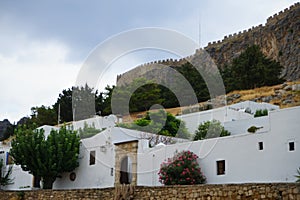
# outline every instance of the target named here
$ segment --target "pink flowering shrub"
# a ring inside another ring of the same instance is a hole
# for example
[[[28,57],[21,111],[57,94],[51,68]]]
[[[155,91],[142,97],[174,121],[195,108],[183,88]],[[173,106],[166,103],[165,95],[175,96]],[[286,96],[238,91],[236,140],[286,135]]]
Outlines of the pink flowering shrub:
[[[188,151],[183,151],[178,153],[172,158],[168,158],[168,162],[161,163],[161,167],[159,173],[158,172],[160,182],[165,185],[185,185],[202,184],[206,182],[206,178],[201,171],[200,167],[197,161],[198,156],[192,152]]]

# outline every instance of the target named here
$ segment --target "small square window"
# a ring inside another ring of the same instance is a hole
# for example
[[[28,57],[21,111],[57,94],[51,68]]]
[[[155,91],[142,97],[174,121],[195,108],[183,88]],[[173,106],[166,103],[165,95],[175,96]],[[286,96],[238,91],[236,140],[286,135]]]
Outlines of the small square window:
[[[293,142],[289,142],[289,151],[294,151],[295,149],[295,143]]]
[[[217,161],[217,175],[224,175],[225,173],[225,160],[219,160],[221,161]]]
[[[263,148],[263,142],[259,142],[258,145],[259,150],[263,150],[264,146]]]
[[[97,152],[93,151],[90,151],[90,158],[89,163],[90,165],[94,165],[95,163],[95,153]]]

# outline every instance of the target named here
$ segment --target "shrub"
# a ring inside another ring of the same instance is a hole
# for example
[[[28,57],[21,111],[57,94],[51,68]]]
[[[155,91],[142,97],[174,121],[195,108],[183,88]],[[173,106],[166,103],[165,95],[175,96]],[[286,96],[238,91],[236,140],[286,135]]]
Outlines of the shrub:
[[[224,128],[218,120],[213,120],[211,121],[207,121],[205,122],[200,124],[198,128],[195,132],[194,141],[198,140],[202,140],[207,138],[211,138],[228,136],[231,134],[230,132],[224,129]]]
[[[81,139],[88,138],[93,136],[99,133],[104,130],[106,129],[104,127],[102,130],[98,129],[95,128],[95,124],[93,123],[91,126],[89,125],[85,122],[84,121],[84,126],[83,128],[79,128],[78,132]]]
[[[266,109],[261,110],[263,109],[259,109],[258,111],[257,109],[254,115],[254,117],[256,117],[267,116],[268,114],[268,110]]]
[[[294,176],[298,179],[297,180],[296,182],[300,183],[300,166],[297,170],[298,175]]]
[[[198,156],[192,152],[188,151],[184,151],[177,153],[173,158],[169,158],[167,162],[162,163],[161,166],[159,173],[158,172],[160,182],[165,185],[185,185],[202,184],[206,182],[206,178],[201,171],[200,167],[197,161]]]

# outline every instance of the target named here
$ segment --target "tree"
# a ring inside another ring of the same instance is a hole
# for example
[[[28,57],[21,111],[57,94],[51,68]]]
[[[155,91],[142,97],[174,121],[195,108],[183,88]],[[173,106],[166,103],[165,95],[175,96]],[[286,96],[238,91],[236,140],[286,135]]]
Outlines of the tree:
[[[79,86],[66,89],[62,91],[53,107],[58,116],[58,112],[60,116],[60,122],[69,122],[75,120],[81,120],[89,118],[93,116],[97,113],[104,113],[105,107],[103,106],[111,106],[106,104],[103,98],[103,93],[98,94],[98,90],[94,91],[95,90],[87,85],[79,87]],[[105,89],[109,89],[108,85]]]
[[[146,116],[144,118],[136,120],[131,124],[120,124],[120,126],[127,128],[143,131],[160,135],[182,138],[188,139],[191,136],[188,132],[184,122],[179,119],[178,119],[170,113],[168,113],[163,110],[158,110],[160,111],[147,112]]]
[[[115,86],[111,86],[107,85],[105,88],[106,92],[102,93],[104,99],[103,100],[103,106],[102,115],[108,115],[112,113],[111,104],[112,95],[113,91],[115,88]]]
[[[219,121],[215,120],[211,120],[213,121],[207,121],[200,124],[195,132],[194,141],[199,140],[203,140],[203,139],[219,137],[229,136],[230,134],[230,132],[224,129],[224,128]]]
[[[283,79],[280,78],[280,75],[283,68],[279,63],[273,60],[269,59],[262,53],[258,45],[254,45],[249,47],[245,51],[241,53],[239,57],[235,58],[230,65],[226,65],[222,71],[222,76],[224,83],[226,87],[226,91],[229,92],[234,90],[251,89],[257,87],[274,85],[283,82]]]
[[[130,84],[123,86],[118,86],[114,88],[114,94],[112,101],[112,105],[114,106],[114,110],[115,114],[127,114],[128,112],[128,107],[129,105],[129,112],[145,111],[150,109],[151,106],[155,104],[161,104],[163,100],[163,99],[160,98],[160,89],[157,84],[156,84],[151,81],[149,81],[144,78],[137,78],[139,79],[134,79]],[[129,104],[128,105],[128,100],[129,100]]]
[[[31,117],[28,123],[36,124],[37,126],[48,125],[53,125],[57,124],[57,114],[55,110],[56,109],[50,108],[52,107],[47,107],[43,105],[39,107],[38,106],[34,107],[31,108],[31,113],[32,111]]]
[[[160,182],[165,185],[185,185],[202,184],[206,182],[206,178],[201,171],[200,167],[197,161],[198,156],[192,152],[188,151],[184,151],[177,153],[173,158],[169,158],[167,162],[162,163],[161,166],[159,173],[158,172]]]
[[[43,184],[43,189],[51,189],[56,178],[61,176],[62,173],[66,172],[70,172],[79,166],[78,158],[79,152],[80,139],[76,132],[68,129],[64,126],[59,131],[53,130],[51,131],[49,136],[45,139],[44,130],[42,129],[32,129],[25,127],[19,128],[16,132],[16,138],[12,142],[12,147],[10,153],[14,160],[16,165],[21,165],[21,168],[36,177],[41,177]]]
[[[72,100],[72,90],[73,89],[69,88],[67,90],[65,89],[60,93],[58,98],[56,102],[53,106],[57,114],[59,113],[61,122],[69,122],[73,120]]]

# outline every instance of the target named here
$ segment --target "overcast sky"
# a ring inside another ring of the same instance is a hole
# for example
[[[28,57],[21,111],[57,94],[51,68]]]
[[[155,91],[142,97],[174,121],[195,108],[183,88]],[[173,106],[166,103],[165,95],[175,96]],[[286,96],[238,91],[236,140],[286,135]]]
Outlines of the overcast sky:
[[[143,0],[128,0],[116,1],[94,0],[51,0],[46,1],[32,0],[21,1],[1,0],[0,7],[0,121],[6,118],[15,123],[23,116],[29,116],[31,107],[44,105],[49,106],[53,105],[61,91],[74,85],[78,73],[84,61],[96,46],[111,36],[130,29],[148,27],[158,27],[170,29],[180,32],[198,42],[200,37],[200,46],[206,46],[208,42],[221,39],[226,35],[247,29],[253,26],[265,23],[268,17],[297,2],[296,0],[201,0],[182,1],[158,0],[147,1]],[[116,71],[108,78],[101,81],[100,90],[106,85],[115,84],[116,75],[144,62],[170,57],[170,55],[163,53],[153,53],[149,56],[143,56],[139,53],[117,60],[115,67],[120,64],[120,71]]]

